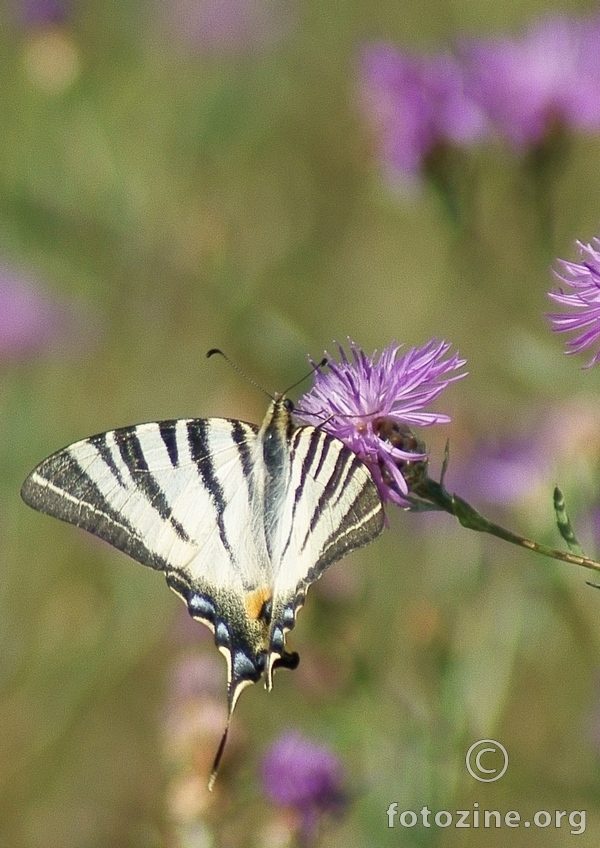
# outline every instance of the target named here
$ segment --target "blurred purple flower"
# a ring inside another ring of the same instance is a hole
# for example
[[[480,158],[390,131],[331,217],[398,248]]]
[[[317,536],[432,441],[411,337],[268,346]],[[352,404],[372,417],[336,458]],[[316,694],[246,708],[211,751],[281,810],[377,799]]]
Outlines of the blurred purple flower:
[[[536,22],[520,39],[503,38],[465,42],[461,49],[466,68],[467,91],[480,105],[500,132],[518,149],[541,143],[554,123],[558,122],[577,129],[593,131],[600,129],[600,51],[598,47],[600,36],[600,18],[581,20],[557,16]]]
[[[577,311],[563,314],[557,313],[547,315],[554,331],[561,332],[575,331],[579,333],[575,338],[567,342],[568,354],[578,353],[596,343],[600,337],[600,252],[591,245],[577,242],[581,254],[582,262],[576,263],[558,260],[566,275],[562,276],[555,272],[557,278],[572,289],[572,293],[565,293],[562,288],[557,292],[549,292],[549,297],[557,303]],[[600,347],[584,368],[588,368],[600,361]],[[600,249],[600,239],[593,239],[595,246]]]
[[[67,0],[19,0],[16,10],[16,14],[22,25],[29,27],[34,27],[57,24],[63,23],[69,16],[71,9],[71,3]]]
[[[7,266],[0,266],[0,363],[4,361],[24,359],[43,353],[59,349],[64,350],[82,344],[88,345],[94,334],[86,308],[53,300],[46,294],[37,282]],[[84,324],[86,337],[84,342]]]
[[[482,498],[489,503],[507,506],[538,495],[540,489],[549,485],[549,478],[552,468],[547,442],[541,437],[538,429],[535,433],[528,435],[507,436],[505,440],[495,444],[485,442],[474,445],[471,456],[463,464],[451,466],[448,476],[451,480],[453,489],[464,490],[468,498]]]
[[[264,50],[276,44],[286,36],[293,22],[292,4],[287,0],[169,0],[166,7],[172,25],[179,38],[193,48],[203,50],[227,53],[249,53]]]
[[[450,346],[447,342],[432,340],[421,348],[411,348],[398,357],[399,346],[394,343],[380,353],[368,357],[358,345],[349,340],[353,361],[349,360],[342,346],[338,345],[341,360],[338,364],[328,356],[328,373],[315,370],[314,387],[299,400],[296,417],[306,423],[319,426],[342,441],[363,460],[370,470],[384,500],[389,500],[401,506],[407,506],[408,484],[401,470],[402,464],[427,459],[427,455],[408,428],[450,422],[449,415],[422,411],[424,407],[435,400],[447,386],[466,374],[445,375],[463,366],[465,361],[456,354],[444,360]]]
[[[485,120],[479,108],[465,93],[462,68],[451,54],[414,55],[385,44],[376,44],[364,50],[360,72],[360,98],[363,111],[374,127],[377,136],[382,160],[392,175],[418,176],[426,159],[438,144],[448,142],[457,145],[470,145],[482,138],[486,130]]]
[[[262,781],[264,792],[272,802],[280,806],[292,808],[300,815],[302,843],[307,844],[313,841],[320,817],[328,813],[340,813],[347,799],[343,791],[343,771],[340,759],[329,749],[294,731],[290,731],[280,736],[271,746],[264,757],[262,765]]]

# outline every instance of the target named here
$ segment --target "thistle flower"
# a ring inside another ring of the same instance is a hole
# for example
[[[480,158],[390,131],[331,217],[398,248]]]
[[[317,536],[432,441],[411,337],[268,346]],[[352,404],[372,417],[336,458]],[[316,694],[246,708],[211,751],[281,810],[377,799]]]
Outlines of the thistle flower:
[[[600,337],[600,249],[600,239],[593,239],[594,246],[577,242],[583,262],[577,263],[559,260],[566,276],[553,272],[558,279],[574,291],[567,293],[561,288],[558,292],[549,292],[549,297],[557,303],[578,310],[570,313],[547,315],[553,330],[558,332],[583,331],[573,339],[567,342],[567,354],[578,353],[596,343]],[[600,349],[598,349],[585,368],[589,368],[600,360]]]
[[[538,21],[520,38],[504,38],[464,42],[461,53],[466,67],[466,90],[481,107],[502,134],[516,147],[521,149],[541,143],[555,123],[583,130],[600,130],[600,99],[597,94],[600,83],[600,55],[597,48],[600,32],[598,19],[585,20],[557,16]]]
[[[466,363],[456,354],[444,360],[451,345],[443,341],[432,340],[421,348],[411,348],[398,357],[400,346],[394,343],[369,357],[357,344],[349,340],[352,358],[348,358],[342,346],[338,345],[341,360],[338,364],[329,357],[328,374],[316,369],[314,387],[299,400],[296,417],[306,423],[319,426],[343,442],[362,459],[369,468],[384,500],[389,500],[401,506],[409,506],[407,495],[415,472],[428,460],[424,445],[410,431],[411,426],[429,426],[450,421],[449,415],[423,411],[425,407],[436,399],[448,384],[463,377],[465,373],[446,376]]]
[[[317,743],[295,731],[290,731],[280,736],[267,751],[262,764],[262,783],[265,794],[275,805],[293,809],[299,816],[299,835],[302,845],[310,844],[314,839],[320,818],[325,814],[340,813],[347,799],[343,791],[343,771],[341,762],[335,753],[326,747]]]
[[[451,54],[414,55],[385,44],[376,44],[364,50],[360,72],[360,102],[365,114],[374,127],[384,165],[392,174],[413,178],[419,174],[427,158],[439,144],[469,145],[481,138],[487,129],[481,109],[464,92],[462,68]]]

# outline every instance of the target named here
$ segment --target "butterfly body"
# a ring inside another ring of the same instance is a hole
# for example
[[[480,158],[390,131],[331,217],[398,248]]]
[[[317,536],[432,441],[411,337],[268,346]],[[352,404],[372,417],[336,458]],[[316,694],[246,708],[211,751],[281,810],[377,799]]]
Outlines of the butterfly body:
[[[29,475],[22,487],[22,498],[32,507],[90,531],[143,564],[164,572],[168,585],[186,602],[190,615],[212,629],[216,646],[227,658],[229,715],[242,689],[263,677],[270,690],[275,667],[295,668],[299,656],[286,650],[286,634],[291,630],[310,584],[346,553],[375,539],[383,528],[383,511],[378,491],[366,466],[343,443],[316,427],[294,425],[291,402],[277,396],[260,427],[233,419],[177,419],[125,427],[76,442],[46,459]]]

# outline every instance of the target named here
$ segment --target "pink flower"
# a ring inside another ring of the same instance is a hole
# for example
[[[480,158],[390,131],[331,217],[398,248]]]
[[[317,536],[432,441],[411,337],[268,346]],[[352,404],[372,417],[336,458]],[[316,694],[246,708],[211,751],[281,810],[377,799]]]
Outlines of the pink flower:
[[[413,177],[419,174],[427,157],[439,143],[449,142],[456,145],[470,145],[482,138],[486,130],[485,120],[478,106],[465,93],[461,66],[451,54],[415,55],[384,44],[376,44],[364,50],[360,73],[361,104],[366,117],[373,125],[378,141],[381,158],[390,171]]]
[[[449,415],[423,411],[425,407],[436,399],[447,386],[466,374],[447,375],[464,365],[465,361],[456,354],[443,360],[451,345],[445,342],[432,340],[421,348],[411,348],[398,357],[400,346],[392,344],[378,355],[367,356],[359,346],[349,339],[352,361],[348,358],[342,347],[338,345],[341,361],[337,363],[328,357],[328,372],[315,371],[314,387],[300,399],[295,416],[301,421],[321,427],[343,442],[362,459],[369,468],[383,498],[404,506],[410,505],[406,498],[409,488],[403,468],[417,461],[424,461],[428,458],[419,441],[409,429],[413,426],[429,426],[450,421]]]
[[[0,266],[0,361],[23,359],[61,347],[70,347],[73,341],[77,344],[81,339],[83,323],[87,323],[87,315],[83,318],[74,305],[60,302],[51,298],[36,281],[6,266]]]
[[[518,149],[541,143],[554,123],[558,122],[579,130],[596,131],[600,129],[600,50],[600,19],[576,19],[556,16],[538,21],[521,38],[497,38],[463,43],[462,53],[466,66],[467,89],[502,134]]]

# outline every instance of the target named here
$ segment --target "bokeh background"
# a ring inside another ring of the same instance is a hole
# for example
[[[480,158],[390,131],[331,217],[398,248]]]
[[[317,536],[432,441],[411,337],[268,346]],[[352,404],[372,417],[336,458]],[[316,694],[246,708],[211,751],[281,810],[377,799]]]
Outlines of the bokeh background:
[[[5,848],[186,848],[293,845],[300,813],[270,801],[261,778],[261,760],[279,734],[298,731],[339,758],[344,798],[304,841],[325,846],[564,846],[597,846],[600,838],[600,592],[586,585],[587,573],[461,529],[448,515],[389,512],[389,528],[377,543],[337,565],[312,590],[290,641],[302,658],[296,673],[279,672],[271,695],[256,686],[241,697],[221,775],[210,797],[205,782],[225,718],[225,665],[206,630],[192,621],[161,578],[85,534],[25,508],[17,493],[26,473],[47,454],[88,434],[148,419],[219,415],[259,422],[267,409],[264,395],[221,362],[203,358],[208,347],[219,346],[267,391],[285,390],[336,340],[354,339],[369,352],[396,341],[419,346],[433,337],[448,339],[468,360],[469,377],[452,386],[435,406],[454,420],[425,434],[438,475],[447,437],[452,449],[446,482],[487,514],[538,540],[559,546],[552,510],[552,486],[560,482],[585,549],[598,555],[599,373],[580,369],[587,357],[567,357],[545,318],[557,257],[577,259],[574,242],[600,235],[600,133],[549,122],[545,136],[518,149],[492,130],[470,149],[430,151],[410,180],[381,161],[381,140],[361,88],[361,55],[373,40],[425,54],[459,46],[464,38],[518,37],[538,20],[556,14],[584,19],[597,11],[591,3],[316,0],[91,0],[43,2],[5,0],[0,6],[0,560],[0,847]],[[386,810],[393,801],[403,809],[513,809],[530,818],[536,810],[587,810],[586,833],[571,834],[568,825],[538,829],[387,828]],[[496,737],[510,752],[510,768],[498,783],[477,783],[467,773],[463,759],[470,743]]]

